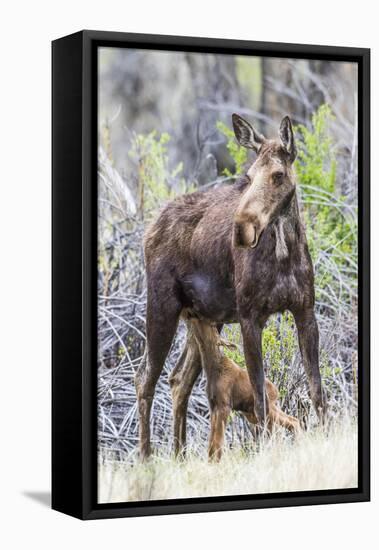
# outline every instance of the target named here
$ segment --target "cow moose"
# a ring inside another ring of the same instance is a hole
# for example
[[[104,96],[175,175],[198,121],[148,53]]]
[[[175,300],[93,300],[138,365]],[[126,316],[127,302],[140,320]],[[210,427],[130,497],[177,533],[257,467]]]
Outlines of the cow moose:
[[[174,338],[180,316],[193,317],[215,323],[220,327],[225,323],[240,322],[246,364],[254,399],[254,412],[257,423],[263,427],[266,421],[267,409],[261,338],[263,328],[270,315],[288,310],[293,314],[297,328],[300,349],[314,407],[321,421],[325,412],[319,364],[319,342],[318,327],[314,311],[314,275],[305,232],[300,216],[293,165],[296,155],[296,147],[291,121],[287,115],[281,122],[278,139],[267,139],[239,115],[233,114],[232,119],[235,136],[239,144],[256,152],[256,159],[245,174],[233,184],[181,196],[167,204],[145,235],[144,244],[147,284],[147,309],[146,316],[147,346],[146,361],[141,363],[135,378],[139,417],[139,438],[141,459],[150,456],[150,414],[155,387]],[[171,384],[174,397],[174,432],[176,451],[185,443],[186,410],[190,393],[201,368],[201,356],[194,336],[190,329],[186,345],[171,378]],[[184,368],[187,380],[175,386],[175,378]]]

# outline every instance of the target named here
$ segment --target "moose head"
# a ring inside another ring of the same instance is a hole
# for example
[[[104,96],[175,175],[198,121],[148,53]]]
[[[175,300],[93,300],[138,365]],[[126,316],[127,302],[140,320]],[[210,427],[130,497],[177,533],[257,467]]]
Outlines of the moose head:
[[[245,191],[235,212],[233,242],[234,246],[255,248],[264,229],[279,216],[290,203],[295,191],[295,179],[292,165],[296,157],[296,148],[291,121],[288,116],[284,117],[280,125],[278,139],[267,139],[255,129],[252,125],[237,114],[233,114],[232,118],[235,136],[240,145],[254,150],[257,154],[257,158],[247,172],[250,183]]]

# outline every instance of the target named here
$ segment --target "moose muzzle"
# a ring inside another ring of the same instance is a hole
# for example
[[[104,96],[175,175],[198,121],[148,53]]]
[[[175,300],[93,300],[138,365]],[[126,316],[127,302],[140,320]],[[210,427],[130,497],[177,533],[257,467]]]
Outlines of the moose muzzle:
[[[233,245],[236,247],[250,248],[254,248],[257,246],[261,232],[258,226],[254,223],[249,221],[239,222],[234,222]]]

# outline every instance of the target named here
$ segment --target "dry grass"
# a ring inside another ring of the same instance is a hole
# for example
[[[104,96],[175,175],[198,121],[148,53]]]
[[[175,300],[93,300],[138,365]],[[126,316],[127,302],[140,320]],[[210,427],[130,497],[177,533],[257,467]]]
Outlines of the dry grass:
[[[273,437],[262,442],[259,448],[256,444],[248,451],[241,448],[227,449],[220,464],[209,464],[206,459],[204,448],[202,457],[190,449],[186,460],[174,460],[171,455],[160,452],[144,465],[135,458],[124,462],[113,460],[108,452],[101,455],[99,467],[99,503],[150,500],[229,495],[251,494],[344,488],[352,488],[357,486],[357,428],[355,420],[347,419],[343,421],[336,422],[326,431],[320,428],[303,433],[294,440],[280,430],[275,433]]]

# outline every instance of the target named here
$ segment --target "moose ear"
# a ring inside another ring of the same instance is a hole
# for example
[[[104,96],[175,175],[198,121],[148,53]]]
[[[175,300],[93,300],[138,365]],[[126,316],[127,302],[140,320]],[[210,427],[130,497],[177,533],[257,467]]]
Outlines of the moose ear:
[[[258,153],[262,145],[265,140],[264,136],[262,135],[253,128],[253,126],[237,114],[232,114],[232,119],[235,136],[239,144],[244,147],[253,149]]]
[[[281,141],[287,152],[288,152],[291,163],[295,160],[297,153],[292,125],[289,117],[285,116],[282,121],[280,125],[279,134]]]

